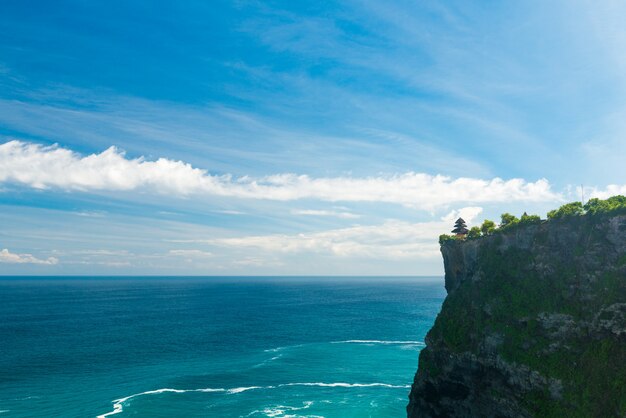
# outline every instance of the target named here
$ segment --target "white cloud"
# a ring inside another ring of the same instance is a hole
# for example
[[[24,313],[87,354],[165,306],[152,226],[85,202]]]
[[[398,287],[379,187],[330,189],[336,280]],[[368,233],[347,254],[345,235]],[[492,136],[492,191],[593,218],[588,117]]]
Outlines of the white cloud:
[[[182,196],[190,194],[285,201],[304,199],[315,199],[325,201],[380,202],[393,203],[428,210],[453,204],[523,201],[553,201],[562,199],[561,195],[551,191],[549,182],[544,178],[531,183],[521,179],[504,180],[498,177],[488,180],[472,178],[453,178],[445,176],[411,172],[373,177],[336,177],[318,178],[290,173],[285,173],[256,178],[246,176],[235,178],[230,175],[211,175],[206,170],[192,167],[189,163],[160,158],[155,161],[148,161],[143,158],[128,159],[117,147],[111,147],[101,153],[84,156],[58,146],[46,146],[14,140],[0,145],[0,182],[13,182],[40,189],[53,188],[88,191],[108,190],[125,191],[144,189],[159,193]]]
[[[97,218],[101,218],[106,216],[106,212],[102,211],[82,211],[80,212],[76,212],[74,213],[78,216],[85,217]]]
[[[134,256],[134,254],[130,253],[126,250],[121,250],[99,249],[89,249],[87,250],[82,250],[72,251],[71,254],[90,256]]]
[[[218,213],[230,215],[245,215],[246,213],[241,211],[235,210],[217,210],[214,212]]]
[[[336,217],[346,219],[355,219],[360,217],[360,215],[345,211],[340,211],[318,210],[293,210],[291,213],[295,215],[314,216],[321,216]]]
[[[399,259],[412,258],[419,259],[439,257],[439,247],[436,239],[442,232],[446,232],[451,226],[451,219],[461,216],[470,224],[483,210],[479,207],[468,207],[457,211],[453,211],[443,217],[441,221],[414,223],[392,220],[386,222],[381,225],[367,226],[359,226],[309,233],[304,233],[292,235],[282,234],[201,240],[196,240],[192,242],[208,244],[212,246],[245,249],[254,249],[273,254],[280,253],[319,253],[342,257],[365,257],[373,259]]]
[[[461,216],[466,222],[470,222],[478,216],[484,210],[480,207],[466,207],[459,210],[454,210],[449,213],[440,219],[448,223],[453,222]]]
[[[77,261],[65,261],[64,264],[85,265],[92,265],[111,267],[129,267],[133,265],[128,261],[105,261],[83,260]]]
[[[280,267],[284,265],[282,262],[259,257],[245,257],[245,258],[237,260],[232,263],[234,267]]]
[[[585,188],[585,195],[591,198],[595,198],[606,199],[613,196],[618,195],[626,195],[626,185],[618,185],[612,184],[607,186],[603,189],[591,188]]]
[[[2,249],[0,252],[0,263],[21,264],[34,264],[53,265],[58,264],[58,259],[54,257],[50,257],[46,259],[39,259],[30,254],[18,254],[12,253],[7,249]]]
[[[168,255],[174,256],[178,256],[188,258],[203,258],[212,257],[213,255],[212,253],[195,249],[183,249],[179,250],[172,250],[168,251]]]

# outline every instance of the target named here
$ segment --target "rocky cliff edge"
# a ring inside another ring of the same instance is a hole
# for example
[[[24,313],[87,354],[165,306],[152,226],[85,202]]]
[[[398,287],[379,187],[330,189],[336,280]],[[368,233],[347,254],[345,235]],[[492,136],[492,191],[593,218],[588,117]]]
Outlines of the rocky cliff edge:
[[[549,221],[534,225],[521,225],[473,240],[443,242],[441,248],[445,270],[445,285],[448,295],[420,354],[418,370],[409,396],[408,417],[626,417],[626,216],[593,216],[585,215]]]

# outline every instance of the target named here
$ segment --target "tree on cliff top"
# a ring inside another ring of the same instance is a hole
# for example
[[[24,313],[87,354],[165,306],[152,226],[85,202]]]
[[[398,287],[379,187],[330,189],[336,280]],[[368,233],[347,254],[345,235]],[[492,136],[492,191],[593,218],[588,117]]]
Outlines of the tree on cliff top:
[[[626,211],[626,197],[621,195],[616,195],[604,200],[596,198],[589,199],[589,201],[584,205],[584,209],[587,214],[595,215],[598,214],[614,212],[621,211],[621,212]]]
[[[519,223],[519,219],[515,216],[509,213],[505,213],[501,215],[501,219],[500,228],[506,228],[514,225],[518,223]]]
[[[547,214],[548,219],[558,219],[566,217],[582,215],[584,214],[584,211],[582,203],[577,201],[578,202],[573,202],[563,205],[558,209],[549,211]]]
[[[489,235],[493,233],[496,229],[496,223],[490,220],[485,220],[481,226],[481,231],[483,235]]]
[[[468,239],[475,239],[480,237],[481,235],[481,231],[479,227],[477,226],[475,226],[471,228],[470,229],[467,236]]]
[[[525,211],[521,216],[520,220],[520,224],[537,224],[541,222],[541,220],[540,216],[536,215],[528,215]]]

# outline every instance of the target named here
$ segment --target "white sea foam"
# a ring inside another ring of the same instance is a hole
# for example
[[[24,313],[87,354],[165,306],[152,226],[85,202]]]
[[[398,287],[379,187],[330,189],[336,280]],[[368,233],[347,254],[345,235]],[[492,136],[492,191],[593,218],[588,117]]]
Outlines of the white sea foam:
[[[264,352],[277,352],[289,349],[302,347],[306,344],[296,344],[298,345],[284,346],[267,349],[264,350]]]
[[[274,418],[289,418],[304,417],[301,415],[295,415],[291,414],[292,412],[307,409],[313,404],[313,401],[305,401],[301,407],[290,406],[284,405],[278,405],[267,407],[262,410],[256,410],[252,412],[247,415],[248,417],[253,416],[257,414],[262,414],[267,417]],[[306,418],[323,418],[323,417],[315,415],[307,415]]]
[[[278,355],[271,357],[271,358],[264,361],[253,366],[251,367],[255,368],[258,368],[266,365],[269,364],[269,363],[279,359],[284,355],[282,354],[278,354]],[[266,352],[268,351],[266,350],[265,350]]]
[[[2,401],[21,401],[31,399],[38,399],[41,397],[37,396],[28,396],[26,397],[16,398],[4,399],[0,399],[0,403]]]
[[[117,401],[113,401],[113,411],[100,415],[97,416],[97,418],[103,418],[120,413],[123,411],[123,407],[122,403]]]
[[[411,341],[389,340],[347,340],[343,341],[335,341],[331,343],[336,344],[372,344],[393,345],[412,345],[425,346],[425,343],[421,341]]]
[[[138,393],[122,398],[113,401],[113,411],[97,416],[97,418],[103,418],[123,412],[123,406],[124,402],[128,401],[134,398],[142,396],[149,395],[164,393],[175,393],[198,392],[225,392],[227,389],[219,388],[216,389],[212,388],[191,389],[187,390],[181,389],[164,388],[154,390]]]
[[[228,395],[229,394],[234,394],[256,389],[272,389],[276,387],[272,386],[262,386],[264,387],[258,386],[252,386],[250,387],[242,387],[234,388],[227,390]]]
[[[409,388],[411,385],[395,385],[383,383],[353,383],[337,382],[333,383],[317,382],[295,382],[276,385],[262,386],[238,387],[229,389],[221,388],[178,389],[168,388],[164,388],[138,393],[112,401],[113,405],[113,410],[104,414],[96,416],[99,418],[105,418],[123,412],[124,403],[134,398],[142,396],[166,393],[182,393],[195,392],[208,393],[223,392],[229,394],[236,394],[251,390],[264,389],[274,389],[279,387],[300,386],[334,387],[349,388],[375,387],[398,388]]]
[[[383,383],[349,383],[339,382],[333,383],[317,382],[307,383],[290,383],[279,385],[280,387],[285,386],[307,386],[330,387],[355,388],[368,387],[376,387],[399,388],[409,388],[411,385],[395,385]]]
[[[0,414],[8,412],[10,412],[10,410],[0,410]]]

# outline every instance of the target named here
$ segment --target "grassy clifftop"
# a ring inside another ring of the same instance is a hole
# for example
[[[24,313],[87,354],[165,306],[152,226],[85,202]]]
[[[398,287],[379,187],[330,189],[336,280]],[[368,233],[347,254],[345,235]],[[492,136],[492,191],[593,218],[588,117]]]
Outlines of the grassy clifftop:
[[[427,337],[427,346],[420,354],[419,368],[411,391],[408,417],[448,417],[461,416],[506,417],[626,417],[626,216],[618,212],[601,211],[584,215],[555,217],[548,222],[534,222],[509,228],[474,240],[443,240],[441,248],[444,259],[448,296],[434,325]]]

